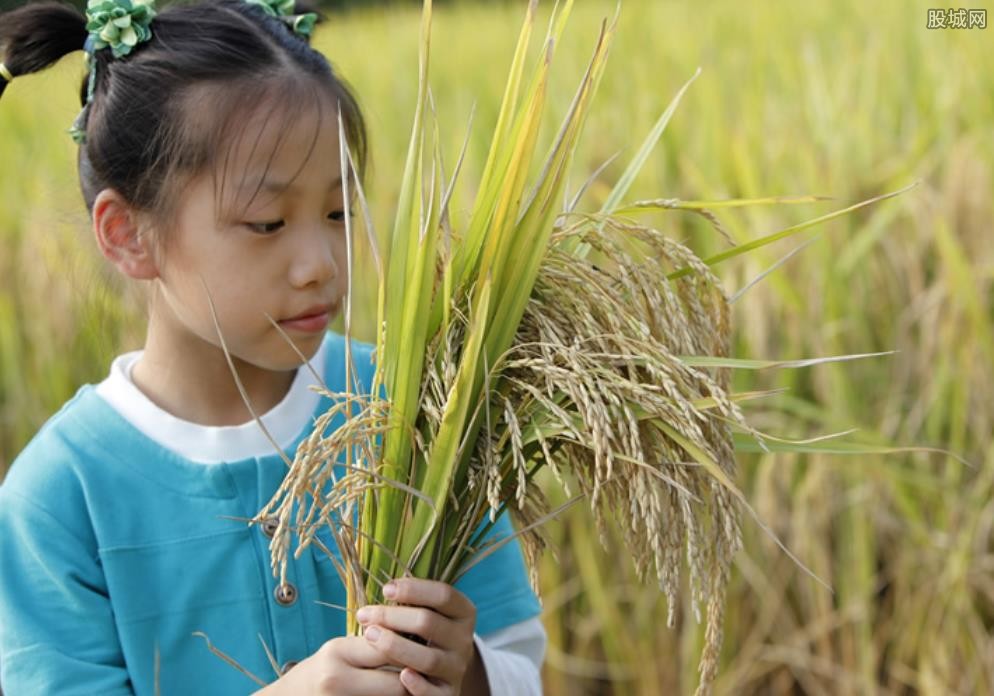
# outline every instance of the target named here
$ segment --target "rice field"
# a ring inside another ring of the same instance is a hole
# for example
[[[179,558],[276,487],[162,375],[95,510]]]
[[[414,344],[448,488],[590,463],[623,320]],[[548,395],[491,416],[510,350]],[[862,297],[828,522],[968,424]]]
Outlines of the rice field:
[[[605,161],[620,152],[589,189],[580,209],[597,210],[653,122],[698,67],[702,68],[628,198],[722,199],[813,194],[833,199],[800,205],[755,207],[717,212],[735,245],[919,180],[918,186],[900,195],[715,268],[732,295],[797,247],[811,243],[733,303],[734,356],[783,360],[894,350],[893,355],[805,368],[735,372],[735,390],[785,389],[779,396],[745,405],[751,424],[774,435],[803,439],[858,428],[848,439],[872,446],[934,447],[955,452],[970,464],[934,452],[879,455],[742,453],[739,484],[761,520],[831,591],[802,571],[755,522],[748,521],[732,578],[716,694],[994,694],[994,130],[994,29],[928,30],[926,2],[740,3],[722,0],[699,4],[625,0],[610,61],[582,138],[570,188],[573,192]],[[82,53],[49,72],[14,82],[0,104],[0,474],[38,427],[81,384],[101,379],[113,355],[142,345],[141,293],[114,277],[93,246],[74,176],[74,144],[65,132],[77,111]],[[658,587],[639,583],[621,553],[602,550],[589,513],[576,509],[547,529],[564,551],[543,563],[544,618],[551,640],[544,681],[547,694],[692,694],[703,633],[688,606],[677,607],[675,628],[666,628],[667,608]],[[372,139],[371,203],[380,238],[389,230],[416,96],[419,10],[366,10],[336,18],[318,34],[318,43],[355,87],[368,118]],[[449,160],[454,162],[475,112],[461,187],[452,199],[453,215],[468,215],[474,176],[479,176],[523,10],[522,1],[445,6],[436,11],[432,90]],[[614,14],[615,2],[583,0],[577,3],[554,69],[550,95],[555,124],[564,113],[594,44],[600,20]],[[641,216],[705,256],[730,248],[708,221],[681,211],[661,211]],[[373,285],[359,290],[353,320],[360,337],[372,337]]]

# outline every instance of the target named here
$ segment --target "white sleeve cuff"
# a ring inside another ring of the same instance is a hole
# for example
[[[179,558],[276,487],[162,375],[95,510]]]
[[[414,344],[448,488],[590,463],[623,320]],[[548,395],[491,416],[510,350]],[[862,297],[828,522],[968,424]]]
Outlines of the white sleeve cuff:
[[[542,696],[541,670],[547,643],[547,635],[540,619],[535,617],[483,636],[474,633],[474,640],[487,674],[491,696]]]

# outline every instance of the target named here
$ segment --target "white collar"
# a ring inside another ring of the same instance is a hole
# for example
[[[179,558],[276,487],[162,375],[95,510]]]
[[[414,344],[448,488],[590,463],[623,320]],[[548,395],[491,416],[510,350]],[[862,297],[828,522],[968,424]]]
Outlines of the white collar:
[[[195,463],[213,464],[275,455],[273,446],[254,420],[235,426],[207,426],[180,419],[157,406],[136,386],[132,378],[132,370],[144,351],[134,351],[119,356],[112,363],[109,375],[95,387],[96,392],[127,421],[154,442]],[[275,441],[285,450],[292,446],[304,428],[309,425],[321,396],[310,388],[315,379],[309,368],[299,368],[290,389],[281,402],[260,417]],[[326,351],[329,342],[327,335],[310,364],[323,382]]]

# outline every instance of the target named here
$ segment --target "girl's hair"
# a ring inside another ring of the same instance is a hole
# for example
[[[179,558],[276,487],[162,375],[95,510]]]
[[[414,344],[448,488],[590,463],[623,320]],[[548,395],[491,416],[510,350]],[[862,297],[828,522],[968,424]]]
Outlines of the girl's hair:
[[[109,47],[94,52],[96,80],[85,124],[85,143],[80,147],[78,165],[82,195],[91,213],[97,192],[108,187],[116,190],[133,206],[168,218],[180,186],[192,176],[226,163],[248,117],[264,107],[287,126],[310,105],[321,110],[322,97],[331,97],[341,110],[346,139],[361,178],[367,161],[367,137],[362,113],[348,85],[337,75],[327,60],[284,22],[245,0],[221,0],[166,7],[151,22],[152,38],[123,59],[114,58]],[[34,2],[0,16],[0,60],[14,76],[40,71],[70,52],[82,50],[87,39],[86,18],[74,8],[53,1]],[[338,129],[337,114],[323,114],[324,124]],[[81,88],[81,103],[87,104],[88,75]],[[0,78],[0,96],[6,82]]]

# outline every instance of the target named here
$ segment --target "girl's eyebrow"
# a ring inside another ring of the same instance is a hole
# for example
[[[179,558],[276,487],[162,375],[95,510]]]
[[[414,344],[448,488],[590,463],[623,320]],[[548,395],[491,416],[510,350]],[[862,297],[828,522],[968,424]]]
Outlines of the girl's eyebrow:
[[[243,190],[251,188],[255,191],[259,192],[280,193],[295,190],[297,186],[294,181],[284,181],[272,179],[266,179],[260,184],[256,183],[254,184],[247,182],[240,187]],[[327,188],[329,192],[341,188],[341,176],[339,173]]]

